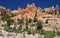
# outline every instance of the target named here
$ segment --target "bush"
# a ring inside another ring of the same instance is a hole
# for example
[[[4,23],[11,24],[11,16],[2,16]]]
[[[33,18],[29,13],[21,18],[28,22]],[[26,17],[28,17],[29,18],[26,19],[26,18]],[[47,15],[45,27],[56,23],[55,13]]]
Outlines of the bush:
[[[34,22],[37,22],[38,20],[37,16],[37,12],[36,11],[34,18]]]
[[[48,23],[48,19],[46,19],[46,23]]]
[[[1,25],[6,29],[8,28],[8,25],[6,24]]]
[[[11,29],[13,28],[9,28],[5,31],[11,32],[15,32],[17,30]]]
[[[28,25],[29,21],[27,17],[26,17],[25,21],[26,19],[26,25]]]
[[[34,35],[35,35],[35,31],[36,32],[33,28],[31,33]]]
[[[45,31],[44,33],[45,37],[43,38],[53,38],[55,35],[55,33],[50,31]]]
[[[18,23],[21,25],[25,22],[24,21],[23,19],[19,19]]]
[[[44,31],[42,30],[37,30],[37,32],[38,34],[43,35],[44,33]]]
[[[42,28],[42,22],[43,21],[39,20],[36,25],[37,25],[37,30],[43,29]]]
[[[13,22],[15,21],[12,19],[7,19],[7,24],[8,26]]]
[[[28,35],[29,34],[31,34],[31,28],[27,28]]]
[[[60,36],[60,31],[59,32],[58,30],[57,35]]]
[[[18,32],[20,32],[22,28],[20,27],[19,26],[16,30],[16,32],[20,33]]]
[[[31,17],[30,19],[29,17],[29,23],[33,22],[32,21]]]
[[[37,17],[34,17],[34,22],[37,22],[38,21]]]

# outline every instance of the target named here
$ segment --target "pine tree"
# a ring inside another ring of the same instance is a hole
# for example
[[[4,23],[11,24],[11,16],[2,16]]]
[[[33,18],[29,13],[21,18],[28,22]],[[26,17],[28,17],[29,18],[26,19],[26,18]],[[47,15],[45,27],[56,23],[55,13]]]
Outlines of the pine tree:
[[[29,21],[27,17],[26,17],[25,21],[26,19],[26,25],[28,25]]]
[[[37,12],[36,11],[34,18],[34,22],[37,22],[38,20],[37,16]]]
[[[30,19],[29,17],[29,23],[33,22],[32,21],[31,17]]]
[[[43,21],[39,20],[36,25],[37,26],[37,30],[42,29],[42,22]]]

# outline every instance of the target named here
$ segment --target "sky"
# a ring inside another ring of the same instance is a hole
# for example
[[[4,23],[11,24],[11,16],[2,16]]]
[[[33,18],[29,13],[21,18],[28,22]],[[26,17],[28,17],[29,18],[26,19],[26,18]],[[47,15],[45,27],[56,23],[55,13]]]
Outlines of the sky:
[[[0,6],[3,6],[12,10],[14,10],[18,9],[18,7],[24,8],[25,9],[27,5],[28,2],[30,4],[35,3],[36,7],[39,7],[44,8],[54,6],[59,5],[59,11],[60,9],[60,0],[0,0]]]

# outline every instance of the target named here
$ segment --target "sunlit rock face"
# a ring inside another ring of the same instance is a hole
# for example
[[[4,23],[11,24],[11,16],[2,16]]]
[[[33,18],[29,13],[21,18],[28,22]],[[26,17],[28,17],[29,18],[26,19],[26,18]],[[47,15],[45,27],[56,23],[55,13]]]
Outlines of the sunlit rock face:
[[[57,4],[55,8],[54,7],[54,6],[48,8],[44,8],[44,11],[51,14],[58,14],[59,11],[58,6]]]
[[[44,8],[44,11],[48,13],[50,13],[51,8]]]
[[[18,8],[17,10],[12,10],[11,13],[17,15],[21,14],[22,12],[23,14],[23,9],[19,7]]]
[[[53,14],[55,13],[55,9],[53,5],[52,7],[46,8],[44,8],[44,11],[48,13]]]
[[[1,6],[0,7],[0,14],[3,14],[4,13],[6,8]]]
[[[19,12],[16,10],[12,10],[11,13],[13,14],[17,14]]]
[[[34,3],[30,5],[28,3],[27,6],[25,10],[27,13],[30,12],[35,12],[37,9]]]
[[[21,13],[23,13],[23,9],[19,7],[18,6],[18,10],[17,11]]]
[[[51,10],[52,8],[52,13],[54,13],[55,9],[53,5],[52,7]]]
[[[57,15],[59,11],[58,7],[59,9],[58,5],[56,5],[55,12]]]
[[[6,13],[8,16],[11,16],[11,11],[12,10],[8,9],[7,8]]]
[[[23,15],[24,19],[27,15],[27,17],[32,19],[35,14],[35,13],[37,10],[37,9],[34,3],[30,5],[28,3],[26,9],[24,11],[25,14]]]
[[[0,6],[0,14],[6,14],[10,16],[11,14],[11,10],[10,9],[6,9],[5,7]]]
[[[33,18],[35,14],[35,13],[37,10],[37,9],[34,3],[30,5],[28,3],[26,9],[23,9],[19,7],[18,10],[13,11],[11,11],[16,13],[20,12],[20,14],[15,17],[11,18],[13,19],[17,18],[16,19],[21,17],[19,16],[23,16],[24,18],[28,17],[29,18]]]
[[[54,13],[58,14],[59,10],[57,5],[55,9],[54,6],[47,8],[42,9],[37,7],[36,7],[34,3],[30,4],[27,4],[27,7],[24,9],[23,9],[19,7],[18,6],[18,10],[13,11],[17,14],[17,16],[11,18],[13,19],[17,19],[15,20],[22,18],[20,17],[24,17],[24,20],[27,16],[29,20],[29,18],[33,19],[36,12],[37,12],[37,16],[38,20],[42,19],[41,20],[48,18],[53,18],[52,14],[56,14]]]
[[[3,12],[3,11],[0,7],[0,14],[4,13]]]

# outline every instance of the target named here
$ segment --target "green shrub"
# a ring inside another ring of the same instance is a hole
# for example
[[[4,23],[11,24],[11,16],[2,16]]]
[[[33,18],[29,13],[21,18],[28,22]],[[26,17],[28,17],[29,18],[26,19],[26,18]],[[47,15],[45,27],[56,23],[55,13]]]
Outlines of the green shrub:
[[[37,16],[37,12],[36,11],[34,18],[34,22],[37,22],[38,20]]]
[[[43,38],[53,38],[55,35],[55,33],[51,31],[45,31],[44,33],[45,37]]]
[[[6,29],[8,28],[8,25],[6,24],[1,25]]]
[[[21,26],[24,22],[24,19],[19,19],[18,22]]]
[[[32,21],[31,17],[30,19],[29,17],[29,23],[33,22]]]
[[[26,25],[28,25],[29,21],[27,17],[26,16],[25,22],[26,20]]]
[[[60,36],[60,31],[59,32],[58,30],[57,35]]]
[[[42,21],[40,20],[36,23],[37,27],[37,31],[38,30],[42,29]]]
[[[48,23],[48,19],[46,19],[46,23]]]
[[[28,35],[29,34],[31,34],[31,28],[27,28]]]

